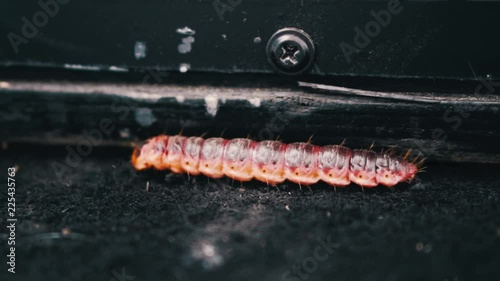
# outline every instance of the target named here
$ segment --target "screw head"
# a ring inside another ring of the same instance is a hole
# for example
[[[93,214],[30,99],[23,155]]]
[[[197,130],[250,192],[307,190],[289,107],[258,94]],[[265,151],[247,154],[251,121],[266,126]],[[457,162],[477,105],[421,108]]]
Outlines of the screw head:
[[[315,54],[314,44],[311,38],[307,33],[300,29],[288,27],[279,30],[271,36],[266,47],[266,51],[269,63],[279,72],[287,74],[299,74],[309,69],[314,60]]]

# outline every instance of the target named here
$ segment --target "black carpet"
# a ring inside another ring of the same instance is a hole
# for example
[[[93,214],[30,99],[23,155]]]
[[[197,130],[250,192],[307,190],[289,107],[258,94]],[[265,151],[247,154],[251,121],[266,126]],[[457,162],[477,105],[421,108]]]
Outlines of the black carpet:
[[[189,280],[389,280],[500,280],[500,165],[473,165],[429,164],[427,172],[419,175],[420,182],[393,187],[361,190],[357,185],[337,189],[321,184],[307,188],[288,183],[280,185],[278,189],[255,182],[241,184],[230,180],[210,180],[205,177],[168,176],[168,172],[134,172],[128,163],[128,151],[95,150],[71,172],[58,179],[52,167],[54,160],[64,164],[64,149],[57,147],[38,147],[32,148],[13,147],[1,152],[0,167],[5,180],[7,167],[15,165],[19,168],[16,177],[16,275],[8,273],[5,261],[7,253],[6,208],[2,208],[2,227],[1,246],[2,266],[0,280],[100,280],[104,281]],[[3,182],[2,203],[6,207],[6,181]]]

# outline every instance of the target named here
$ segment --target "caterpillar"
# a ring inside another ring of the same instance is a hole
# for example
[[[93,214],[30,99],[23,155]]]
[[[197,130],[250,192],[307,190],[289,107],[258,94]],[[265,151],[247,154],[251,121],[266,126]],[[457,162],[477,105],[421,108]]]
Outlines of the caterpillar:
[[[152,168],[159,170],[170,170],[174,173],[187,173],[194,176],[202,174],[212,178],[220,178],[224,176],[240,181],[249,181],[254,179],[274,186],[287,180],[302,185],[309,185],[314,184],[321,180],[333,186],[347,186],[352,182],[364,188],[370,188],[379,185],[390,187],[404,181],[411,181],[418,172],[423,160],[418,163],[407,161],[408,152],[405,157],[395,156],[390,153],[377,153],[371,150],[352,150],[342,145],[329,145],[320,147],[309,143],[300,142],[288,144],[269,140],[257,142],[250,139],[242,138],[233,139],[192,137],[160,135],[149,139],[141,146],[134,150],[131,160],[132,165],[137,171]]]

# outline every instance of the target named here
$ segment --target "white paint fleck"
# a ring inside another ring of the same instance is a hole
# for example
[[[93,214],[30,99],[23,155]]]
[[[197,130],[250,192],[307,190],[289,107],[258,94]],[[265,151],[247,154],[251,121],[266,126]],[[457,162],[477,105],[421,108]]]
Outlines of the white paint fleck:
[[[123,67],[114,66],[110,66],[109,69],[110,71],[119,72],[128,72],[128,69]]]
[[[217,95],[213,94],[212,94],[205,96],[205,104],[207,112],[211,115],[215,117],[216,114],[218,110],[218,99]]]
[[[178,45],[178,52],[184,54],[190,52],[192,48],[192,43],[196,42],[195,41],[195,38],[191,36],[189,36],[187,37],[182,39],[182,43]]]
[[[195,38],[193,36],[189,36],[187,37],[182,39],[182,42],[186,44],[190,44],[195,42]]]
[[[254,43],[257,44],[261,43],[261,38],[259,37],[255,37],[253,40]]]
[[[149,126],[155,122],[157,120],[154,115],[151,109],[149,108],[137,108],[134,113],[135,113],[135,118],[136,122],[142,126]]]
[[[186,26],[182,28],[179,28],[175,31],[178,33],[182,35],[194,35],[196,33],[195,30],[192,29]]]
[[[181,73],[185,73],[190,69],[191,65],[187,63],[182,63],[181,65],[180,63],[179,70]]]
[[[119,134],[121,138],[125,138],[125,139],[130,137],[130,129],[126,128],[121,129],[119,130]]]
[[[261,103],[261,99],[259,98],[252,98],[248,99],[249,103],[256,107],[260,107]]]
[[[134,55],[137,60],[141,59],[146,57],[146,52],[147,50],[146,43],[141,41],[137,41],[135,44],[134,49]]]
[[[179,44],[178,47],[178,52],[183,54],[187,53],[191,51],[191,45],[189,44]]]
[[[175,98],[177,102],[182,103],[185,101],[185,97],[182,95],[177,95]]]
[[[76,64],[63,64],[64,68],[68,69],[85,70],[93,71],[97,71],[101,70],[101,67],[97,66],[80,65]]]
[[[225,40],[227,40],[227,35],[226,34],[222,34],[222,38]]]

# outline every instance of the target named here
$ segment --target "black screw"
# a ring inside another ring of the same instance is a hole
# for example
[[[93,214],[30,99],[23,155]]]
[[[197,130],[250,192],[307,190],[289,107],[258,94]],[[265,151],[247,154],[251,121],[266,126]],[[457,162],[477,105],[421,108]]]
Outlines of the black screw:
[[[314,44],[310,36],[302,30],[295,28],[289,28],[282,28],[272,35],[268,42],[266,49],[268,60],[273,67],[278,71],[287,74],[299,74],[307,70],[313,64],[315,52]]]

